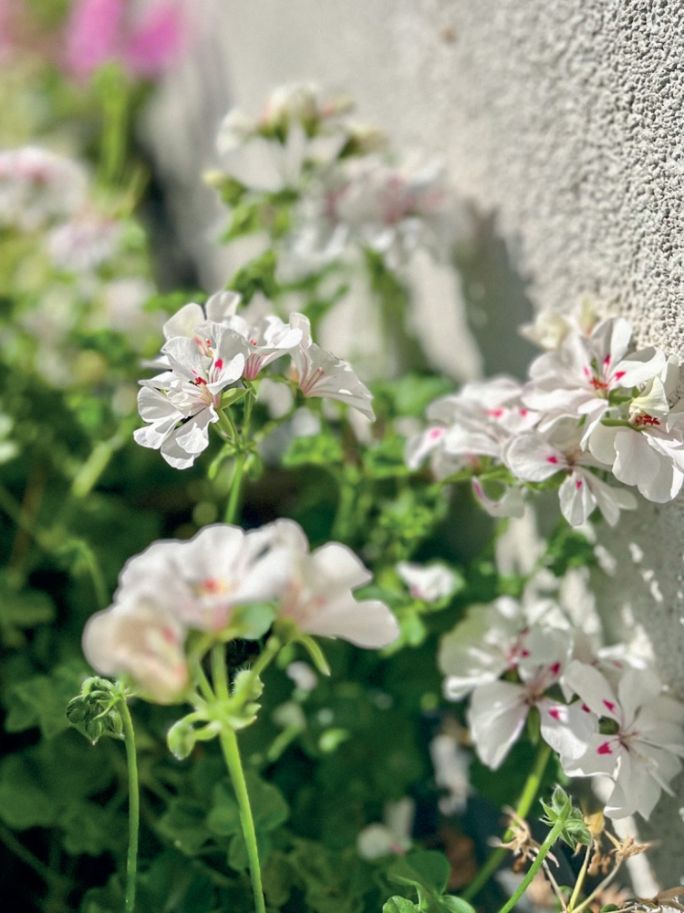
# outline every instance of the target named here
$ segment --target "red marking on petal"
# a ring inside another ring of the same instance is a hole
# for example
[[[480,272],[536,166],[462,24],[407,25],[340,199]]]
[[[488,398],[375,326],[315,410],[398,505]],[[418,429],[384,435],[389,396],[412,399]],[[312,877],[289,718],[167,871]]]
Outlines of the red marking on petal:
[[[559,674],[561,669],[561,663],[559,662],[555,662],[550,666],[550,670],[551,674],[555,676]]]
[[[575,481],[575,486],[577,490],[581,490],[583,486],[583,482],[580,478]]]
[[[558,464],[558,458],[555,456],[550,456],[546,458],[547,462],[554,465]]]
[[[597,749],[597,753],[601,755],[609,755],[613,753],[611,746],[609,742],[603,742]]]
[[[200,376],[198,376],[191,382],[197,386],[206,385],[207,383],[206,379]]]
[[[608,366],[611,362],[611,356],[612,355],[608,354],[604,357],[603,361],[603,365]]]
[[[626,372],[624,371],[617,371],[613,376],[614,380],[617,381],[621,380],[624,376]]]
[[[522,417],[526,417],[530,411],[526,408],[522,407],[520,408],[519,409],[519,413]]]
[[[615,702],[605,699],[603,701],[604,706],[608,709],[609,712],[614,713],[615,711],[616,706]]]
[[[167,643],[171,644],[175,644],[176,640],[176,636],[174,631],[170,628],[166,627],[161,627],[161,633],[163,638]]]
[[[443,436],[445,429],[436,427],[429,430],[429,436],[433,441]]]
[[[584,703],[581,704],[581,709],[585,712],[590,713],[591,711],[589,707]]]
[[[521,657],[524,658],[528,658],[530,655],[530,651],[527,649],[522,649],[520,652]]]
[[[501,418],[504,414],[504,409],[499,407],[497,408],[489,409],[487,414],[491,417],[496,418]]]
[[[219,370],[222,370],[224,364],[223,359],[220,358],[215,361],[215,368]]]
[[[221,581],[215,578],[208,578],[203,580],[201,584],[201,589],[205,592],[211,594],[219,593],[223,589]]]
[[[554,707],[549,710],[549,716],[550,716],[557,721],[560,721],[561,717],[561,714],[559,709]]]

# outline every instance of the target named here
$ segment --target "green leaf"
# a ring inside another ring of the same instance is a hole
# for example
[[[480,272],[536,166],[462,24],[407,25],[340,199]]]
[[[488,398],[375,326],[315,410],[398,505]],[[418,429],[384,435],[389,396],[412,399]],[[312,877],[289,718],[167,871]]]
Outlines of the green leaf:
[[[161,834],[166,837],[170,844],[183,853],[190,856],[196,855],[210,837],[205,821],[205,811],[202,805],[191,799],[181,797],[171,800],[166,811],[160,819],[158,824]]]
[[[418,850],[410,853],[394,862],[388,870],[387,877],[393,882],[426,889],[430,893],[442,894],[446,888],[451,870],[450,864],[444,855],[435,851]]]
[[[475,909],[465,900],[457,896],[449,895],[438,898],[436,904],[445,913],[475,913]]]
[[[324,676],[329,677],[331,674],[331,669],[321,647],[315,639],[308,635],[301,635],[296,638],[294,642],[300,643],[305,648],[318,671]]]
[[[395,896],[386,901],[382,909],[382,913],[420,913],[420,907],[416,904],[404,898],[397,896]]]
[[[78,688],[85,673],[85,666],[79,662],[56,667],[50,675],[35,676],[10,686],[6,698],[8,713],[5,723],[6,729],[11,732],[21,731],[34,726],[39,726],[43,735],[49,739],[68,728],[69,723],[65,711],[69,699]]]

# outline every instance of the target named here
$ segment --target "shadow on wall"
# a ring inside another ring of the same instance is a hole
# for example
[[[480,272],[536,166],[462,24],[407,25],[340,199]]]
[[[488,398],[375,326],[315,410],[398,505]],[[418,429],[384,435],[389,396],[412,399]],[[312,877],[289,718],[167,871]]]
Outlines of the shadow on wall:
[[[461,275],[468,322],[482,355],[482,369],[485,377],[503,373],[519,378],[525,377],[529,363],[538,351],[516,331],[519,326],[533,319],[533,306],[527,295],[525,281],[516,269],[507,243],[497,232],[494,216],[475,215],[473,219],[474,229],[471,243],[459,253],[456,266]]]

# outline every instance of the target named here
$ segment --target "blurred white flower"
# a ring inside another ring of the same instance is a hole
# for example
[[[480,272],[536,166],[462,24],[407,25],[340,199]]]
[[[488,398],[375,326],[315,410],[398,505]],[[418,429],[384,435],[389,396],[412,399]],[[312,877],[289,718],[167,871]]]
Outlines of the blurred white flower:
[[[415,803],[408,796],[397,801],[385,803],[383,822],[369,825],[360,832],[357,838],[357,850],[360,857],[367,860],[374,860],[391,855],[404,854],[412,845],[411,834],[415,812]]]
[[[182,624],[159,602],[142,594],[121,595],[112,607],[91,617],[86,625],[83,636],[83,649],[87,660],[96,671],[104,675],[129,675],[150,699],[159,703],[172,703],[180,700],[188,682],[188,671],[183,649],[185,630]]]
[[[352,590],[369,582],[372,575],[352,551],[340,543],[330,542],[311,552],[305,535],[300,526],[292,521],[280,520],[271,525],[278,543],[288,550],[290,562],[290,575],[280,598],[279,615],[295,623],[301,631],[310,634],[344,639],[358,646],[368,648],[380,648],[392,643],[399,634],[398,622],[386,605],[378,600],[355,600]]]
[[[121,573],[115,599],[143,598],[158,603],[167,615],[187,627],[198,630],[219,631],[229,625],[235,606],[251,602],[264,602],[275,598],[286,583],[290,570],[290,556],[282,547],[278,548],[269,526],[246,533],[235,525],[215,524],[206,527],[188,541],[158,541],[127,562]]]
[[[470,790],[469,768],[471,763],[471,755],[461,747],[456,739],[447,733],[439,733],[430,743],[430,753],[435,775],[435,781],[437,786],[447,791],[447,795],[440,797],[439,806],[443,814],[448,815],[458,814],[464,810]]]
[[[436,602],[450,595],[456,587],[456,576],[446,565],[437,563],[424,566],[403,561],[397,564],[396,569],[400,577],[407,585],[411,594],[415,598],[429,603]]]
[[[37,146],[25,147],[0,151],[0,225],[26,231],[33,231],[41,229],[58,220],[67,219],[79,210],[85,201],[88,180],[86,171],[79,162]]]

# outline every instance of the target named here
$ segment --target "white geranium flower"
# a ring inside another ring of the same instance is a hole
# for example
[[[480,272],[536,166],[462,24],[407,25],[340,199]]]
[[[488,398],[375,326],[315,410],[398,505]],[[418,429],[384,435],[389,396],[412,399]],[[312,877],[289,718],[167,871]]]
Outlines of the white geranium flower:
[[[372,394],[355,373],[350,364],[312,342],[308,318],[300,314],[291,314],[290,325],[302,332],[302,341],[292,352],[292,359],[299,389],[305,397],[322,397],[336,400],[346,404],[357,410],[371,420],[375,419],[371,404]]]
[[[452,570],[443,564],[437,563],[425,566],[403,561],[397,564],[396,569],[400,577],[408,587],[412,597],[430,603],[437,602],[451,595],[455,588],[456,582],[456,577]]]
[[[447,795],[440,798],[439,803],[440,810],[446,815],[456,814],[462,811],[465,807],[470,790],[469,769],[471,762],[471,755],[460,747],[456,739],[446,733],[439,733],[430,743],[429,748],[437,786],[447,791]]]
[[[630,353],[632,329],[629,322],[621,318],[610,318],[600,322],[588,337],[575,333],[570,333],[557,351],[549,352],[538,357],[530,367],[530,381],[524,391],[523,400],[531,408],[545,413],[539,428],[544,431],[560,416],[584,417],[585,440],[611,408],[611,395],[646,383],[661,373],[665,365],[664,355],[653,348]]]
[[[582,430],[576,421],[562,419],[544,434],[536,431],[529,431],[512,438],[505,450],[504,460],[515,476],[524,481],[541,482],[560,472],[567,474],[559,489],[561,512],[571,526],[583,525],[596,507],[609,524],[614,526],[619,518],[620,509],[636,509],[636,500],[632,494],[621,488],[607,485],[595,472],[608,467],[581,449]]]
[[[629,670],[621,677],[616,691],[596,668],[574,661],[563,675],[565,683],[602,723],[599,729],[588,736],[580,736],[585,740],[584,751],[578,755],[578,734],[571,724],[559,743],[564,748],[563,739],[576,742],[568,753],[572,759],[566,765],[566,772],[571,776],[609,776],[615,785],[604,809],[611,818],[622,818],[637,812],[645,818],[649,817],[663,790],[671,792],[669,783],[682,767],[681,759],[684,755],[684,706],[663,694],[661,684],[655,673],[644,670]]]
[[[180,699],[188,683],[188,669],[183,649],[185,630],[181,622],[166,611],[166,607],[155,599],[136,594],[128,598],[123,594],[112,607],[91,617],[86,625],[83,636],[83,651],[90,665],[100,674],[112,676],[128,674],[150,699],[161,704],[173,703]]]
[[[301,631],[310,634],[344,639],[360,647],[377,648],[387,646],[398,638],[399,630],[395,617],[384,603],[377,600],[357,601],[351,591],[371,581],[371,573],[350,549],[338,543],[329,543],[310,553],[307,538],[297,523],[281,519],[270,526],[279,542],[288,550],[290,562],[290,575],[280,598],[279,616],[292,620]]]
[[[182,469],[191,466],[196,458],[208,445],[209,425],[218,421],[222,392],[243,375],[247,352],[244,338],[219,324],[205,323],[194,327],[194,337],[178,336],[169,339],[161,350],[169,370],[148,381],[144,381],[138,399],[139,413],[148,426],[134,432],[134,439],[142,446],[160,450],[162,457],[172,466]]]
[[[122,228],[120,223],[90,210],[86,210],[77,214],[68,221],[62,223],[51,230],[47,238],[47,251],[53,263],[58,269],[75,273],[90,273],[111,258],[117,251],[121,242]]]
[[[397,801],[385,803],[383,822],[369,825],[360,832],[357,839],[357,850],[360,857],[367,860],[373,860],[394,854],[403,854],[412,846],[411,833],[415,811],[415,803],[408,796]]]
[[[170,617],[189,628],[210,631],[219,631],[229,625],[235,606],[253,601],[262,602],[276,598],[288,577],[290,560],[289,553],[275,542],[272,529],[268,527],[246,533],[238,527],[224,524],[217,524],[206,527],[188,541],[158,541],[126,563],[120,575],[119,586],[115,598],[122,599],[134,596],[156,601]]]
[[[623,423],[618,425],[597,425],[588,437],[588,448],[593,456],[607,464],[617,479],[627,485],[635,486],[646,499],[662,504],[678,496],[684,482],[684,401],[680,401],[671,409],[669,405],[669,398],[676,387],[680,372],[678,361],[671,358],[660,376],[653,379],[641,393],[628,402]]]
[[[420,247],[439,257],[446,257],[463,230],[464,216],[445,180],[442,168],[434,162],[407,161],[402,167],[393,166],[377,155],[347,158],[325,173],[321,182],[302,203],[298,211],[297,227],[285,250],[286,270],[287,274],[305,273],[345,254],[351,248],[366,248],[381,254],[390,267],[397,269]]]
[[[197,334],[198,330],[204,323],[226,324],[227,320],[235,315],[236,311],[242,300],[240,294],[232,291],[223,291],[211,295],[203,306],[195,302],[191,302],[185,305],[164,323],[162,330],[166,341],[179,336],[194,338]]]
[[[41,147],[28,146],[20,148],[0,151],[0,225],[17,228],[22,231],[36,231],[55,221],[70,217],[84,205],[88,181],[86,171],[80,163]]]
[[[225,322],[228,327],[241,335],[245,340],[248,350],[244,373],[246,380],[254,380],[264,368],[284,355],[290,353],[302,342],[305,332],[301,324],[307,319],[299,314],[292,314],[288,323],[269,313],[270,303],[262,296],[255,296],[244,313],[227,316]]]
[[[559,607],[551,600],[526,597],[521,603],[509,597],[501,597],[490,604],[471,606],[465,618],[441,640],[438,658],[439,667],[445,675],[444,692],[448,699],[459,700],[479,686],[497,681],[505,672],[524,668],[527,679],[538,666],[544,664],[553,665],[559,645],[571,643],[572,637]]]
[[[593,304],[589,299],[585,298],[581,302],[579,307],[574,313],[566,314],[557,311],[545,310],[538,313],[532,323],[521,326],[520,331],[521,335],[542,348],[548,350],[557,350],[569,333],[576,332],[583,336],[589,336],[599,320],[598,314]]]
[[[467,383],[458,393],[439,398],[429,406],[426,415],[430,426],[423,432],[407,441],[406,461],[411,469],[416,469],[428,455],[432,455],[432,469],[439,479],[468,466],[477,468],[480,456],[501,460],[506,446],[513,435],[533,428],[540,417],[521,402],[521,384],[504,376],[487,381]]]

